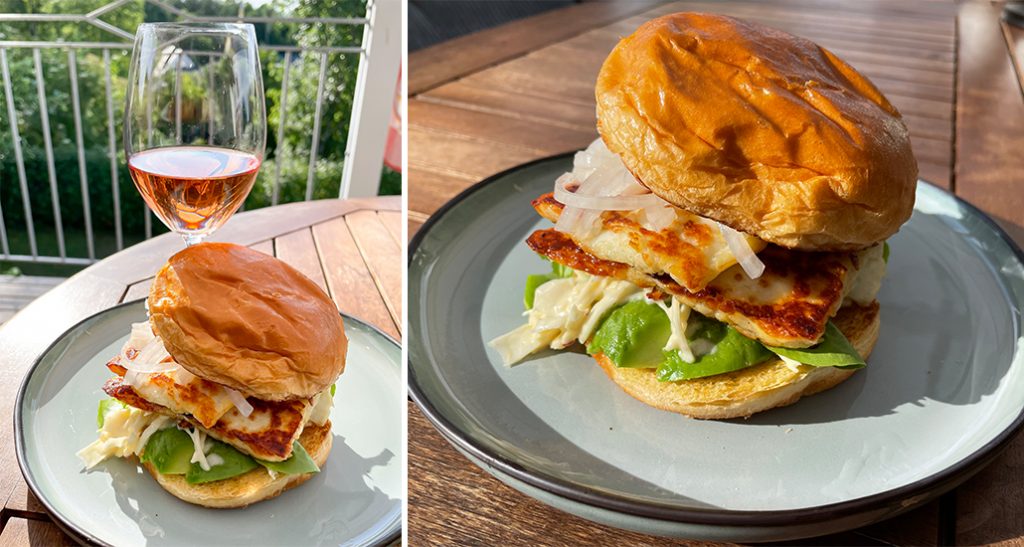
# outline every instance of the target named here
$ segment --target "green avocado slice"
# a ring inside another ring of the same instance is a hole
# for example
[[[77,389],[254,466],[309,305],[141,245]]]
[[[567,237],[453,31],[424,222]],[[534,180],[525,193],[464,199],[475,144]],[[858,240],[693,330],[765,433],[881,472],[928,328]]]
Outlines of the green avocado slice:
[[[293,450],[292,455],[289,459],[279,462],[273,462],[256,459],[256,461],[263,466],[276,472],[287,474],[294,474],[315,473],[320,471],[319,467],[315,463],[301,444],[297,440],[293,444]]]
[[[152,463],[160,474],[186,474],[192,466],[190,460],[194,451],[194,445],[189,435],[175,427],[171,427],[156,432],[149,438],[140,461]]]
[[[197,463],[192,463],[186,474],[186,481],[190,484],[198,484],[231,478],[250,471],[259,465],[256,460],[225,443],[207,437],[206,442],[212,444],[206,457],[209,461],[212,456],[218,456],[222,459],[223,463],[211,466],[209,470],[205,470]]]
[[[712,376],[746,368],[763,362],[770,358],[773,354],[757,341],[747,338],[731,327],[714,320],[702,318],[703,324],[690,342],[692,344],[702,339],[714,345],[710,352],[700,356],[692,363],[685,362],[677,351],[665,351],[665,361],[658,367],[657,374],[659,381],[680,381]]]
[[[279,473],[288,474],[314,473],[321,471],[298,440],[293,443],[293,453],[289,459],[279,462],[270,462],[256,459],[239,451],[230,445],[208,437],[206,441],[211,446],[207,458],[215,454],[225,461],[221,464],[212,466],[209,471],[204,471],[199,464],[190,461],[194,452],[194,444],[189,434],[175,427],[170,427],[154,433],[147,443],[140,461],[152,463],[160,474],[185,474],[187,482],[194,484],[209,482],[231,478],[249,471],[260,465]]]
[[[671,334],[671,327],[666,313],[657,305],[638,300],[624,304],[613,310],[603,322],[593,336],[587,347],[588,354],[603,353],[619,367],[628,368],[654,368],[664,361],[663,349]]]
[[[767,360],[773,355],[758,342],[747,338],[725,324],[696,313],[690,315],[691,332],[690,345],[712,346],[711,351],[697,358],[693,364],[684,361],[677,350],[663,350],[671,334],[671,326],[665,311],[653,303],[637,300],[625,304],[613,310],[598,328],[587,347],[588,354],[602,353],[620,368],[657,368],[658,379],[662,381],[681,381],[715,375],[741,369]]]
[[[775,347],[768,347],[768,349],[778,355],[809,365],[819,367],[826,367],[849,368],[853,369],[865,367],[866,363],[842,332],[830,321],[826,327],[825,333],[821,341],[813,347],[799,349]]]

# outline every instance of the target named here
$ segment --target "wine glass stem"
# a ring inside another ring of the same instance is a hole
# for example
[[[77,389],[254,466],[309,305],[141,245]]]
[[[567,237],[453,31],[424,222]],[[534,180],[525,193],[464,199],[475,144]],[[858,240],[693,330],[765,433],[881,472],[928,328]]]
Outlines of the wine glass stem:
[[[200,234],[188,233],[190,234],[183,234],[183,238],[188,248],[199,243],[203,240],[204,236]]]

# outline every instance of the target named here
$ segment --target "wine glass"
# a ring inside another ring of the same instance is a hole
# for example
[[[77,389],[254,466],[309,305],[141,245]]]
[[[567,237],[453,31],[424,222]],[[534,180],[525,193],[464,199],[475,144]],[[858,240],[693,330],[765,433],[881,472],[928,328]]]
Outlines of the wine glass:
[[[149,207],[169,229],[182,235],[188,247],[195,244],[221,226],[241,206],[251,189],[264,156],[266,136],[265,102],[255,30],[251,24],[146,23],[139,26],[135,39],[128,80],[124,126],[124,144],[131,177]]]

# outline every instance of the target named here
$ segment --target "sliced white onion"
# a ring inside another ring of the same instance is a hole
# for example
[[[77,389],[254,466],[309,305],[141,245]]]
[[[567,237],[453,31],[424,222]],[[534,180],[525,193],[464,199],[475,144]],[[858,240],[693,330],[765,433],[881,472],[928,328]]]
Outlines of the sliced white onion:
[[[131,324],[131,333],[128,339],[122,347],[120,354],[120,358],[122,363],[135,358],[135,356],[129,357],[128,351],[133,349],[136,353],[148,343],[155,338],[150,325],[148,322],[141,322]]]
[[[172,371],[178,368],[178,364],[171,359],[164,346],[161,339],[155,337],[140,348],[134,359],[124,359],[121,364],[126,369],[137,374],[149,374],[167,372]]]
[[[579,208],[570,206],[565,206],[555,225],[556,229],[561,232],[583,238],[589,238],[598,228],[598,223],[600,219],[600,211],[596,210]]]
[[[643,222],[644,227],[653,231],[658,232],[667,228],[678,218],[674,208],[666,204],[661,206],[653,206],[643,208],[644,219]]]
[[[198,463],[204,471],[209,471],[211,466],[207,460],[206,454],[209,450],[205,443],[206,437],[206,433],[195,427],[184,430],[192,439],[194,446],[194,451],[189,463]]]
[[[241,414],[245,417],[249,417],[254,409],[253,407],[240,392],[226,387],[222,387],[237,410]]]
[[[720,232],[727,243],[732,253],[749,278],[756,279],[762,275],[765,269],[765,266],[756,255],[749,245],[743,234],[723,224],[719,223]]]
[[[667,203],[656,195],[651,193],[636,195],[624,195],[620,193],[626,190],[619,185],[606,181],[599,181],[608,184],[603,188],[592,188],[590,181],[599,175],[597,171],[588,180],[586,186],[579,182],[572,173],[565,173],[556,180],[554,198],[564,205],[583,209],[617,211],[625,211],[651,207],[663,206]],[[579,189],[575,191],[568,190],[566,186],[573,183],[580,184]],[[613,190],[618,193],[608,193]]]

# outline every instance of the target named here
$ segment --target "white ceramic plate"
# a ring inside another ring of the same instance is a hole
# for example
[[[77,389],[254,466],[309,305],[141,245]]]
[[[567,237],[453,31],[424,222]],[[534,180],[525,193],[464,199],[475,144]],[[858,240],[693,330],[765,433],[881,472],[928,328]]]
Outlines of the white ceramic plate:
[[[571,156],[561,156],[518,167],[471,188],[432,217],[411,244],[409,283],[410,390],[427,416],[450,441],[496,477],[556,507],[608,524],[659,534],[726,540],[781,540],[851,529],[904,511],[954,487],[992,458],[1024,421],[1024,355],[1020,324],[1024,290],[1024,267],[1019,250],[996,225],[976,209],[928,183],[919,183],[914,216],[891,240],[889,271],[881,291],[882,333],[867,367],[834,389],[746,420],[695,421],[645,405],[624,394],[585,354],[549,351],[510,369],[485,342],[522,324],[522,288],[527,275],[550,268],[522,243],[534,229],[551,225],[533,212],[529,201],[552,187],[555,177],[571,168]]]
[[[334,439],[331,453],[322,471],[304,484],[273,499],[243,509],[217,510],[192,506],[166,493],[140,466],[123,459],[112,459],[87,472],[74,454],[95,439],[97,402],[107,396],[99,389],[112,374],[103,365],[120,350],[133,322],[145,321],[146,314],[141,300],[95,314],[66,332],[35,362],[21,388],[14,413],[18,461],[29,486],[63,530],[83,542],[116,545],[365,545],[390,543],[400,535],[403,488],[401,467],[403,394],[400,371],[401,353],[398,344],[370,326],[345,316],[349,344],[346,370],[338,381],[332,417]]]

